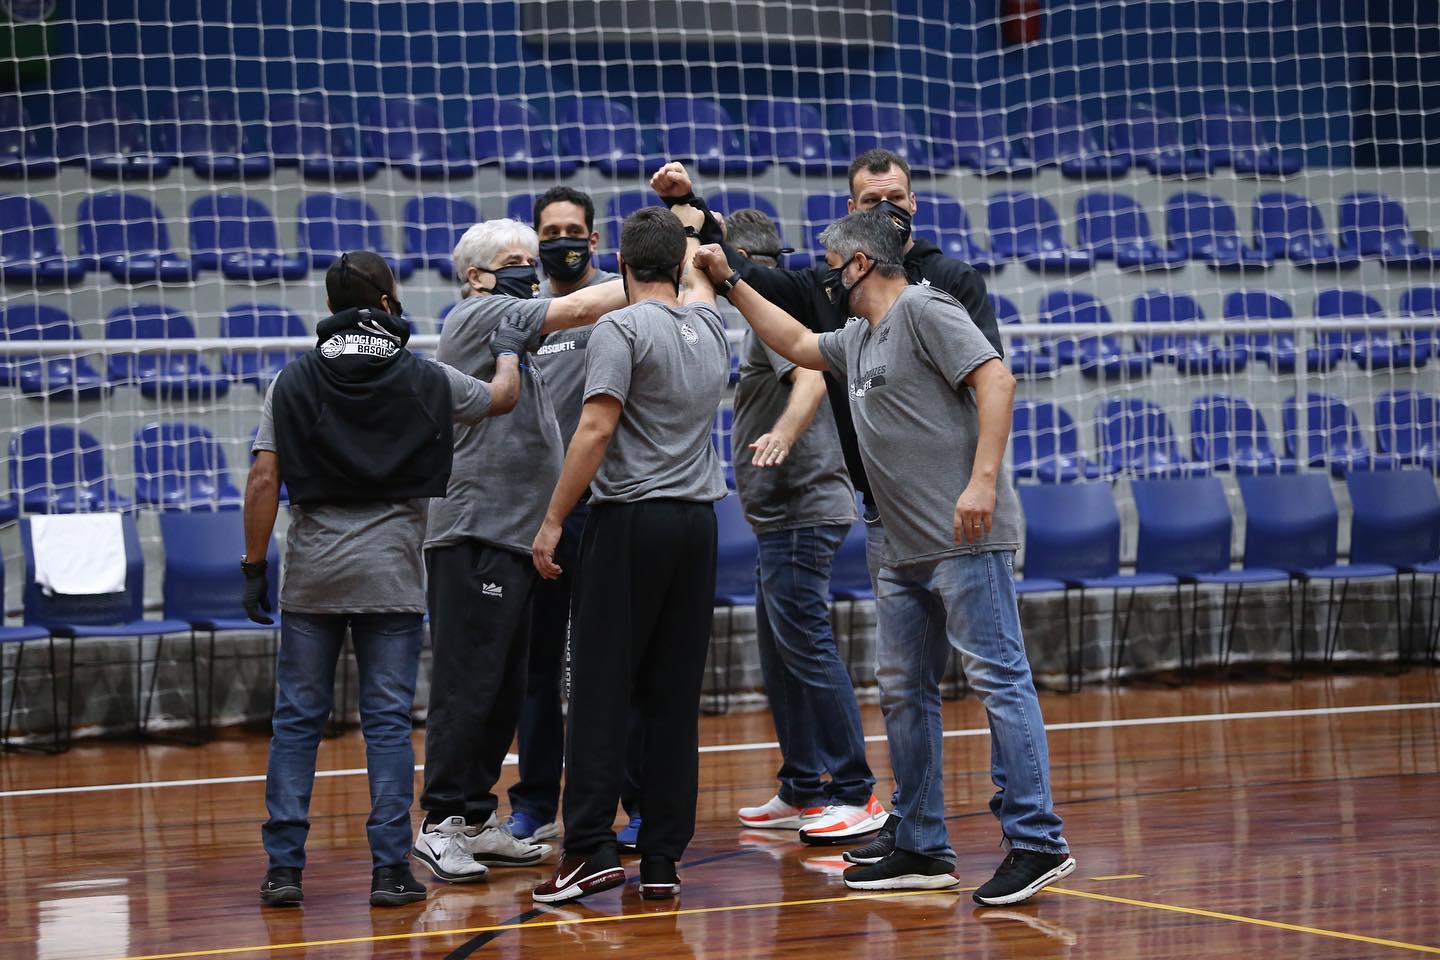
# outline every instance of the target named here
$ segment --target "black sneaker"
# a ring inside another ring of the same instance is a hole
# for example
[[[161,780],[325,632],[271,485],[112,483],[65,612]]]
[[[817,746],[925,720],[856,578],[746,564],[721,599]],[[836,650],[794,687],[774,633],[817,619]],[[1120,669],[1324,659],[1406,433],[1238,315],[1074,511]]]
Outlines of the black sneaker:
[[[293,907],[301,905],[303,901],[301,870],[293,868],[271,868],[266,874],[260,888],[260,898],[265,905],[279,907]]]
[[[679,894],[680,882],[675,863],[664,856],[646,856],[641,859],[640,870],[641,880],[639,890],[642,899],[653,900],[672,899]]]
[[[869,843],[855,849],[846,851],[842,854],[843,859],[853,864],[876,864],[895,850],[896,833],[901,818],[890,813],[881,829]]]
[[[846,886],[852,889],[869,890],[928,890],[943,889],[957,885],[959,881],[952,873],[953,863],[898,849],[876,863],[853,866],[845,870],[843,875]]]
[[[427,889],[415,879],[407,865],[388,866],[374,869],[369,902],[371,906],[380,907],[400,906],[426,899]]]
[[[563,855],[553,877],[533,889],[532,897],[536,902],[553,903],[577,899],[622,885],[625,881],[625,873],[619,862],[617,851],[612,845],[585,855],[567,853]]]
[[[1015,848],[1009,853],[992,878],[974,892],[973,900],[981,905],[992,906],[1015,904],[1028,899],[1046,886],[1067,876],[1074,871],[1077,862],[1068,854],[1049,854]]]

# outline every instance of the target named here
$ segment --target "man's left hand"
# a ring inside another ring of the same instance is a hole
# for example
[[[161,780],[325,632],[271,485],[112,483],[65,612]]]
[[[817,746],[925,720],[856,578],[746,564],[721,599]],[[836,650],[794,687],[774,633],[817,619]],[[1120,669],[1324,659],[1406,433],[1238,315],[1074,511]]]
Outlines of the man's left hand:
[[[770,467],[777,467],[784,463],[793,444],[793,440],[782,432],[773,431],[763,435],[749,445],[753,452],[752,465],[759,468]]]
[[[957,501],[954,513],[953,524],[954,541],[958,545],[977,543],[991,531],[996,499],[994,484],[977,483],[972,480]]]
[[[557,579],[563,571],[553,560],[562,532],[562,525],[546,519],[532,544],[532,561],[538,573],[547,580]]]

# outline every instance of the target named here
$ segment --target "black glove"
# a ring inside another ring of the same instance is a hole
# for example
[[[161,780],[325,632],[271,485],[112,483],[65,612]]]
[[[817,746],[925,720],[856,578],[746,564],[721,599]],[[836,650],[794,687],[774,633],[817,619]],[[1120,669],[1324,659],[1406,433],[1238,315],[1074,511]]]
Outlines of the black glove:
[[[704,200],[692,192],[684,196],[662,198],[668,209],[678,205],[691,205],[702,213],[704,220],[697,234],[700,244],[722,244],[724,240],[724,234],[723,230]]]
[[[519,355],[523,355],[530,338],[530,333],[523,324],[519,316],[513,314],[503,319],[493,334],[490,346],[492,354],[497,357],[507,353]]]
[[[245,584],[243,594],[243,605],[247,615],[253,622],[264,625],[273,625],[274,619],[266,615],[272,611],[269,595],[270,591],[267,571],[269,562],[263,559],[256,562],[241,561],[241,570],[245,578]]]

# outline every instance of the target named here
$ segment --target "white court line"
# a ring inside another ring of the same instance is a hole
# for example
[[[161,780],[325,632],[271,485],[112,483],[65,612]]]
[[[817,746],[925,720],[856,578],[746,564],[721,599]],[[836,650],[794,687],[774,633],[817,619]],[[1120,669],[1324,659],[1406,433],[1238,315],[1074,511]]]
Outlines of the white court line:
[[[1408,703],[1188,715],[1068,722],[1046,724],[1046,731],[1060,731],[1217,722],[1254,719],[1273,719],[1426,710],[1440,710],[1440,702]],[[166,788],[264,782],[264,774],[242,776],[118,783],[0,791],[0,798],[161,789]],[[777,741],[700,746],[699,753],[720,753],[778,749]],[[317,771],[316,778],[365,776],[365,767]],[[944,731],[945,738],[988,736],[990,730],[986,727]],[[865,738],[866,742],[885,742],[885,735],[872,735]],[[507,754],[504,763],[511,766],[517,762],[516,754]],[[421,772],[423,765],[416,764],[414,769]]]

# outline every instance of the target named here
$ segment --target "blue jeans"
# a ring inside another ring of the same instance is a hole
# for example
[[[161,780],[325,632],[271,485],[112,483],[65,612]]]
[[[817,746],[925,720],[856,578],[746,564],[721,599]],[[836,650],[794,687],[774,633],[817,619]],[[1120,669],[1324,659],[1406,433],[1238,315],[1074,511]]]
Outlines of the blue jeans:
[[[866,559],[872,587],[872,593],[878,597],[879,593],[879,576],[887,543],[885,528],[877,510],[869,505],[867,500],[863,515],[866,535]],[[898,818],[901,801],[901,786],[898,771],[891,771],[896,784],[891,796],[890,813]],[[880,625],[877,606],[876,621],[872,641],[873,648],[878,652],[882,645],[880,634]]]
[[[849,528],[843,526],[818,526],[759,534],[756,593],[756,625],[760,664],[784,761],[778,774],[780,798],[793,806],[866,805],[873,791],[874,777],[867,763],[858,705],[849,675],[836,647],[829,618],[830,573],[833,559]]]
[[[414,790],[414,755],[410,737],[417,671],[424,631],[421,613],[314,615],[284,612],[276,672],[278,689],[273,719],[265,795],[269,816],[261,831],[270,866],[303,869],[318,746],[332,707],[335,672],[348,623],[358,667],[361,724],[365,740],[371,807],[367,831],[374,867],[405,865],[412,840],[410,813]]]
[[[999,792],[992,804],[1010,848],[1060,854],[1068,849],[1051,797],[1047,740],[1021,632],[1013,578],[1013,552],[994,551],[881,569],[877,609],[881,626],[877,670],[893,768],[903,789],[897,847],[953,862],[944,816],[940,682],[952,645],[960,651],[967,679],[986,709],[992,737],[992,777]]]

